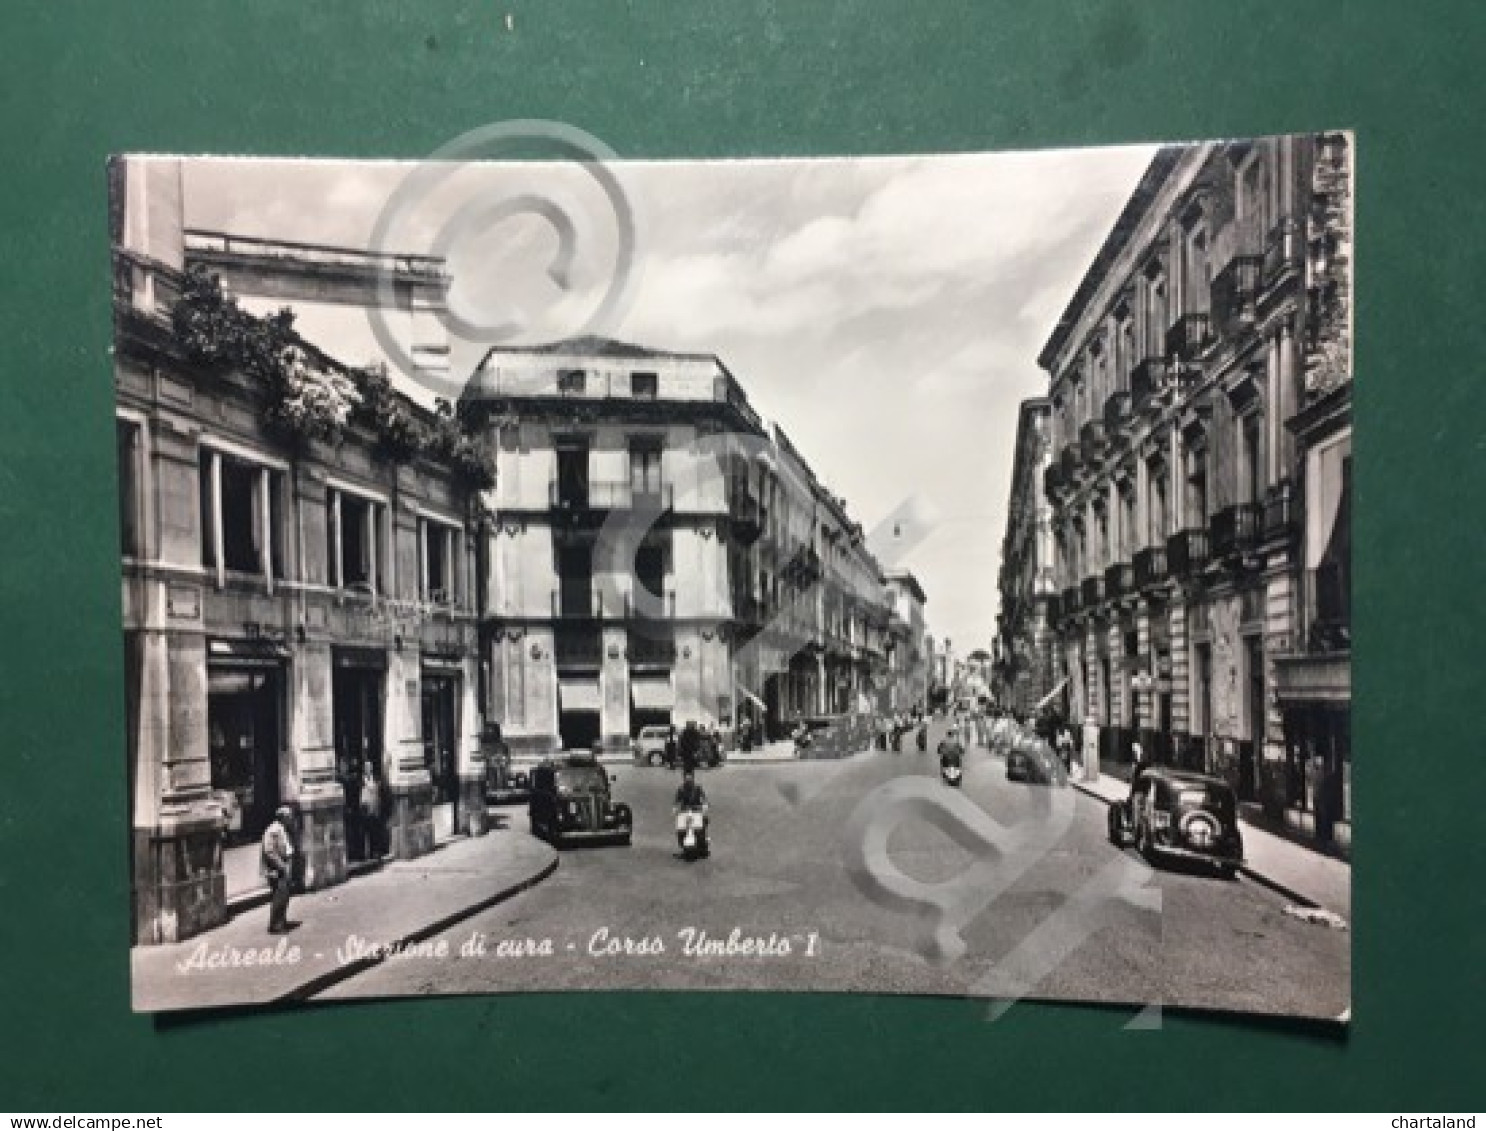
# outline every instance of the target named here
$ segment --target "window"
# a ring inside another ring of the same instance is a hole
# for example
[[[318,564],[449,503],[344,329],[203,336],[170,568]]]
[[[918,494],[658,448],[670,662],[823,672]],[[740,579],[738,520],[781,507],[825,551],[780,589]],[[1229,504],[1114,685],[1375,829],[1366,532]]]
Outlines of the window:
[[[1209,262],[1206,225],[1199,221],[1186,232],[1184,243],[1184,266],[1183,279],[1185,291],[1183,305],[1185,313],[1207,313],[1210,305],[1210,286],[1211,266]]]
[[[658,395],[658,375],[653,372],[634,372],[630,374],[631,394],[635,399],[655,399]]]
[[[563,507],[582,507],[588,504],[589,470],[589,447],[585,437],[557,439],[556,458],[557,463],[556,504]]]
[[[217,571],[220,585],[226,571],[258,574],[270,579],[284,578],[283,472],[203,446],[199,458],[202,549],[202,564]]]
[[[1206,449],[1196,449],[1189,453],[1188,458],[1186,522],[1187,529],[1199,529],[1207,525],[1209,510]]]
[[[327,532],[330,569],[329,583],[335,587],[375,593],[379,591],[379,567],[381,543],[383,504],[332,487],[327,493],[328,513]]]
[[[1134,549],[1135,535],[1135,523],[1134,490],[1129,484],[1122,484],[1118,490],[1119,508],[1119,560],[1125,560]]]
[[[1235,207],[1239,228],[1240,254],[1254,254],[1261,250],[1271,225],[1269,215],[1269,189],[1268,168],[1258,148],[1250,152],[1246,161],[1239,170]]]
[[[1145,307],[1147,320],[1144,352],[1146,357],[1159,357],[1164,355],[1165,335],[1169,325],[1167,285],[1164,273],[1158,268],[1151,276],[1147,286]]]
[[[1240,485],[1243,493],[1242,502],[1253,504],[1258,502],[1263,498],[1264,480],[1262,437],[1262,418],[1258,412],[1251,412],[1239,418],[1239,423]]]
[[[120,543],[120,553],[126,557],[138,556],[142,550],[139,511],[140,424],[120,419],[117,423],[117,443]]]
[[[566,395],[580,395],[584,393],[586,388],[586,374],[584,370],[576,369],[572,370],[561,370],[558,374],[558,393]]]
[[[1150,545],[1159,545],[1163,543],[1168,532],[1168,494],[1167,473],[1165,464],[1157,459],[1149,464],[1148,477],[1150,492],[1150,503],[1148,515],[1149,525],[1148,536]]]
[[[437,604],[457,604],[459,597],[461,529],[451,524],[425,517],[419,520],[420,560],[420,591],[423,600]]]
[[[657,498],[662,494],[662,445],[660,439],[647,437],[631,440],[630,447],[631,488],[634,495]]]

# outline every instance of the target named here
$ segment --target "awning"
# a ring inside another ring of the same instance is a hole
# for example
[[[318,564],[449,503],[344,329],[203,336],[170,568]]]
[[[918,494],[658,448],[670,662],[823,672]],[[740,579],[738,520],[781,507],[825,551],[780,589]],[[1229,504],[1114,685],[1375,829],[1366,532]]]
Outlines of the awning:
[[[600,698],[598,680],[562,680],[559,685],[559,708],[563,711],[591,711],[596,712],[600,710]]]
[[[738,687],[738,693],[754,704],[761,710],[767,711],[767,706],[765,702],[745,688]]]
[[[671,710],[674,706],[674,693],[669,677],[631,677],[631,695],[633,707],[640,710]]]
[[[1034,710],[1040,710],[1048,704],[1058,695],[1062,692],[1069,682],[1067,678],[1064,678],[1045,696],[1035,705]]]
[[[287,648],[270,640],[262,639],[240,640],[213,639],[208,642],[208,662],[215,664],[228,664],[240,666],[277,666],[288,658],[289,653]]]

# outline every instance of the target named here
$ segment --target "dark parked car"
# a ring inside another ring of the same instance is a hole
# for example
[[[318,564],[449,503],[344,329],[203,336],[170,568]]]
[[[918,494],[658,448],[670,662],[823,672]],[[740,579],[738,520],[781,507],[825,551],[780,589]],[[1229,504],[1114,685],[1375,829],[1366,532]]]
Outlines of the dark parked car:
[[[1110,839],[1122,846],[1132,841],[1141,853],[1154,864],[1163,859],[1178,859],[1209,864],[1230,878],[1243,862],[1243,844],[1237,817],[1237,800],[1233,789],[1226,781],[1206,775],[1159,766],[1144,772],[1130,801],[1109,807]]]
[[[633,819],[630,807],[611,798],[611,777],[592,755],[572,754],[561,760],[540,764],[531,773],[530,824],[532,833],[557,847],[572,843],[595,842],[631,844]]]
[[[486,801],[491,804],[508,804],[526,802],[530,796],[530,782],[528,774],[513,768],[509,750],[503,742],[498,749],[487,752],[486,761]]]
[[[1008,780],[1038,784],[1066,784],[1067,776],[1062,762],[1050,748],[1042,743],[1017,742],[1008,751],[1006,757],[1006,776]]]

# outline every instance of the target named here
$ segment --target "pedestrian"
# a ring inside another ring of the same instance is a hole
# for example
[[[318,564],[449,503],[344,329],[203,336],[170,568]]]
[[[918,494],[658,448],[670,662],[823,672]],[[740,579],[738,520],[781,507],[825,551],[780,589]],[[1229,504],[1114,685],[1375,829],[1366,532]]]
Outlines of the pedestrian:
[[[361,850],[363,842],[360,800],[362,777],[351,760],[346,760],[340,765],[338,778],[342,786],[345,834],[348,856],[354,861],[362,858]]]
[[[665,743],[664,756],[666,767],[674,770],[678,760],[678,743],[675,725],[670,725]]]
[[[683,772],[695,773],[698,766],[702,737],[699,727],[694,720],[688,720],[684,726],[678,742],[680,760]]]
[[[383,793],[370,759],[363,764],[363,774],[360,792],[360,810],[363,856],[366,860],[378,860],[383,853],[385,824],[383,806]]]
[[[270,888],[270,912],[268,929],[271,934],[284,933],[296,926],[288,921],[287,914],[294,876],[295,850],[293,834],[294,818],[293,810],[287,805],[278,808],[262,839],[260,869]]]

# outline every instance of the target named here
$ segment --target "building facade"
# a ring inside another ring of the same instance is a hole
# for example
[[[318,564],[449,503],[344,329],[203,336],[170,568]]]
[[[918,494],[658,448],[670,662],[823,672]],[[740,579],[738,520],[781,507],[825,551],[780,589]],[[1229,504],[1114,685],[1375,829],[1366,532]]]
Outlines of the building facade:
[[[1013,458],[1012,482],[998,583],[1000,605],[994,649],[994,693],[999,705],[1024,714],[1036,710],[1062,679],[1053,662],[1052,629],[1049,619],[1049,604],[1057,592],[1050,509],[1044,491],[1044,477],[1052,457],[1050,440],[1051,402],[1043,398],[1024,401],[1020,409]]]
[[[296,806],[306,887],[335,885],[367,855],[418,856],[448,835],[485,832],[475,573],[480,462],[445,457],[434,443],[400,444],[387,425],[398,421],[430,437],[452,437],[453,422],[411,405],[367,373],[346,368],[299,337],[287,321],[250,315],[189,261],[182,230],[179,172],[168,162],[133,162],[114,166],[117,427],[135,941],[177,942],[223,921],[230,898],[258,886],[258,840],[279,803]],[[362,780],[369,771],[387,796],[385,834],[370,840],[357,807]]]
[[[888,607],[883,578],[841,500],[825,489],[781,429],[760,419],[736,379],[714,355],[671,353],[590,337],[535,349],[497,349],[487,355],[467,388],[460,411],[481,429],[498,474],[482,551],[482,574],[489,599],[482,626],[482,653],[489,676],[488,703],[514,753],[534,756],[573,747],[624,751],[642,726],[689,722],[731,727],[744,715],[777,736],[802,717],[870,709],[887,670]]]
[[[1052,461],[1043,476],[1052,516],[1058,595],[1049,602],[1056,631],[1052,666],[1068,680],[1070,711],[1084,726],[1085,752],[1108,764],[1127,762],[1136,739],[1158,759],[1223,775],[1272,817],[1342,849],[1350,842],[1349,621],[1351,163],[1348,136],[1327,134],[1172,148],[1157,153],[1039,357],[1050,379]]]
[[[890,677],[890,695],[883,709],[895,711],[927,705],[930,682],[930,641],[926,631],[925,610],[927,599],[921,583],[911,571],[899,568],[890,570],[885,575],[891,607],[891,628],[893,635],[893,646],[889,657]]]

